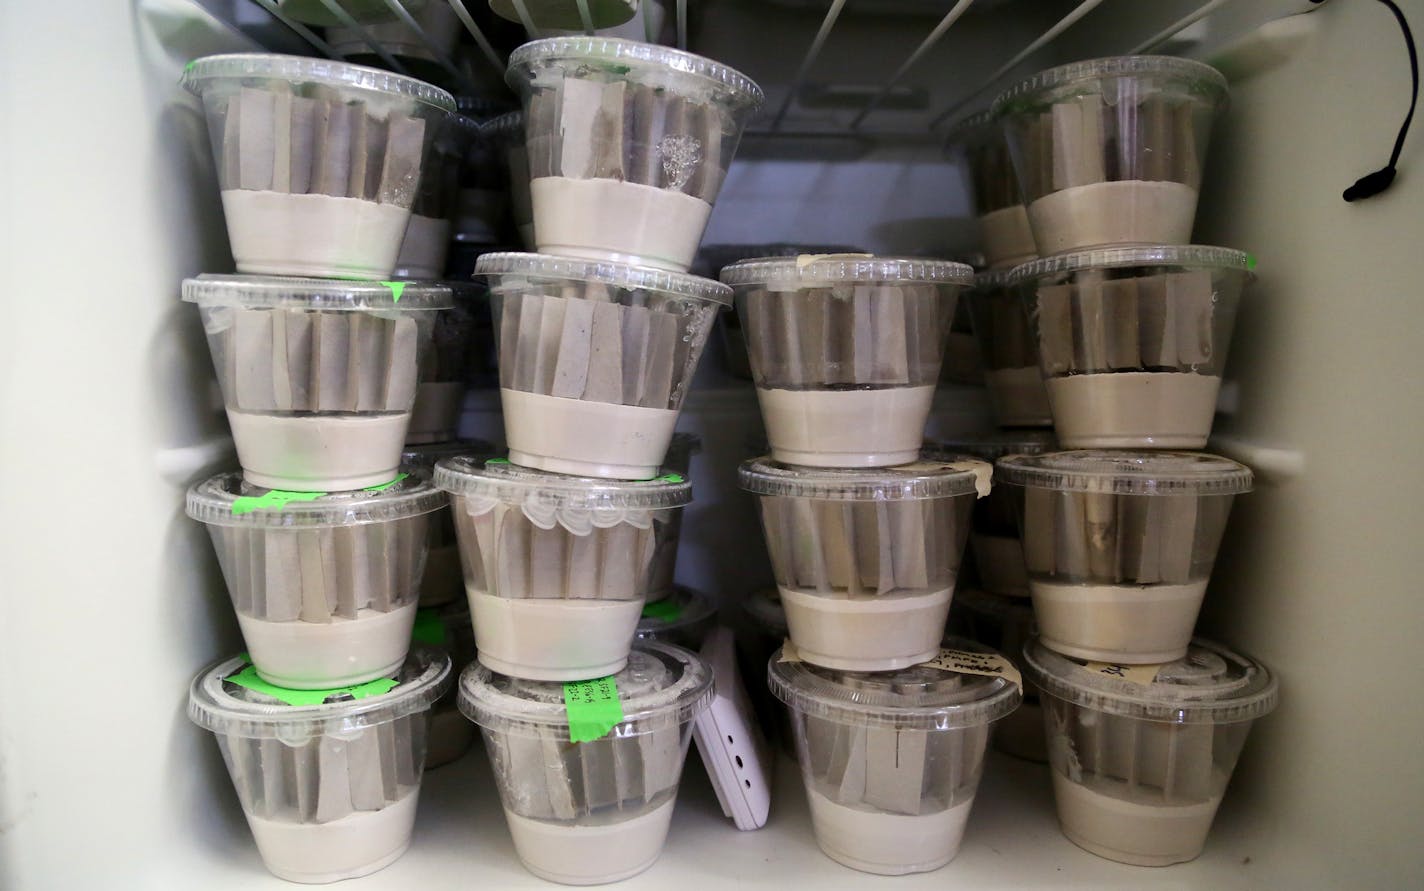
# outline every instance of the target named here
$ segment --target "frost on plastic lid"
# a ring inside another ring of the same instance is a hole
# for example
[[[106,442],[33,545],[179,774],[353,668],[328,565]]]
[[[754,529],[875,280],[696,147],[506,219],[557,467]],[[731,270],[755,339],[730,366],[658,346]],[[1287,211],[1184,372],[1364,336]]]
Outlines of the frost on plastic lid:
[[[992,467],[985,462],[963,456],[946,456],[939,460],[923,460],[899,466],[859,469],[818,468],[786,465],[765,457],[744,461],[739,469],[740,488],[758,495],[800,497],[825,500],[860,501],[915,500],[973,494],[979,491],[981,478],[987,483]]]
[[[973,268],[965,264],[943,260],[908,258],[879,257],[857,254],[821,254],[789,258],[763,257],[744,260],[723,268],[719,274],[720,281],[733,286],[777,284],[797,284],[807,288],[843,282],[880,283],[939,283],[966,286],[973,282]]]
[[[414,445],[408,444],[404,447],[401,458],[402,465],[420,467],[433,475],[433,469],[437,462],[444,459],[465,456],[478,459],[486,459],[496,454],[498,450],[492,443],[481,439],[468,439],[429,444]]]
[[[709,705],[713,697],[712,670],[699,656],[679,647],[661,643],[636,641],[625,668],[613,676],[624,718],[611,732],[616,736],[630,736],[681,725],[693,719]],[[562,683],[512,678],[498,674],[477,662],[467,667],[459,678],[458,709],[473,722],[492,731],[568,736],[569,721]]]
[[[1227,81],[1219,71],[1203,63],[1171,56],[1153,55],[1107,57],[1076,62],[1045,70],[1023,80],[1006,89],[992,103],[991,110],[995,115],[1018,110],[1020,105],[1030,106],[1044,99],[1038,94],[1069,85],[1082,84],[1103,79],[1129,77],[1150,77],[1175,80],[1186,84],[1189,90],[1216,104],[1226,100]]]
[[[453,293],[449,286],[428,282],[385,282],[262,276],[205,274],[195,278],[186,279],[182,284],[182,300],[204,306],[234,306],[246,308],[292,308],[333,311],[346,310],[434,310],[454,307]]]
[[[617,288],[650,290],[681,297],[699,299],[730,306],[732,298],[731,288],[715,281],[686,274],[608,261],[578,259],[531,253],[497,252],[484,254],[477,259],[474,275],[479,276],[523,276],[534,279],[569,280],[603,283]]]
[[[396,682],[387,692],[356,698],[343,689],[331,691],[324,702],[308,705],[291,705],[274,696],[248,688],[228,680],[252,664],[242,656],[219,661],[205,668],[192,682],[187,713],[193,722],[213,732],[248,738],[279,738],[294,744],[325,733],[338,734],[388,722],[429,708],[450,686],[451,659],[437,648],[414,645],[393,678]],[[324,691],[292,691],[310,695]]]
[[[710,597],[692,589],[678,585],[664,599],[645,605],[635,633],[637,639],[657,640],[661,636],[711,620],[716,612],[716,607]]]
[[[246,483],[239,472],[222,473],[192,486],[187,493],[186,510],[188,516],[209,525],[259,527],[334,527],[394,521],[435,511],[447,503],[446,495],[432,484],[427,471],[411,467],[389,483],[358,490],[332,493],[290,492],[262,488]]]
[[[991,463],[1001,457],[1018,454],[1039,455],[1056,448],[1054,437],[1051,432],[1044,430],[1017,430],[965,436],[947,440],[925,442],[921,452],[924,458],[932,460],[944,460],[946,455],[968,455]]]
[[[779,590],[773,586],[753,591],[744,601],[743,608],[758,628],[784,638],[789,631],[784,607],[781,602]]]
[[[483,463],[471,457],[458,457],[439,460],[435,470],[435,486],[457,496],[495,499],[509,503],[528,504],[531,499],[548,508],[596,511],[651,510],[679,507],[691,502],[691,484],[679,474],[671,473],[651,480],[633,481],[572,476],[519,467],[503,459],[491,459]]]
[[[1112,450],[1079,450],[1036,455],[1016,455],[1002,458],[995,465],[996,479],[1010,484],[1060,490],[1129,495],[1233,495],[1251,491],[1253,477],[1250,469],[1226,458],[1198,452],[1167,452]]]
[[[310,83],[333,87],[372,91],[407,97],[453,113],[457,110],[454,97],[446,91],[417,79],[374,68],[321,58],[271,54],[225,54],[198,58],[185,67],[180,83],[184,88],[199,96],[216,81],[227,80],[281,79],[297,83]]]
[[[601,62],[611,73],[626,74],[635,66],[663,68],[711,81],[728,91],[727,101],[758,107],[765,101],[763,91],[754,81],[729,66],[694,54],[659,45],[624,39],[593,36],[563,36],[529,42],[516,49],[509,57],[506,80],[514,89],[520,89],[532,80],[537,69],[557,66],[582,67]]]
[[[1278,681],[1264,665],[1213,642],[1194,637],[1184,658],[1161,666],[1153,683],[1142,684],[1089,669],[1084,662],[1050,651],[1036,639],[1026,645],[1024,654],[1030,678],[1046,693],[1093,710],[1130,717],[1179,723],[1230,723],[1258,718],[1274,710],[1278,699]]]
[[[888,672],[861,672],[827,668],[804,662],[780,662],[780,650],[770,658],[768,683],[775,696],[797,712],[847,725],[934,730],[942,730],[988,724],[1012,712],[1022,699],[1019,686],[1005,678],[962,673],[926,664]],[[992,649],[964,639],[946,638],[944,646],[963,651],[997,655]]]
[[[1026,262],[1010,269],[1008,283],[1016,284],[1029,279],[1089,269],[1168,266],[1196,268],[1204,267],[1246,272],[1255,267],[1251,256],[1243,251],[1221,247],[1193,245],[1146,245],[1142,246],[1105,248],[1058,254]]]

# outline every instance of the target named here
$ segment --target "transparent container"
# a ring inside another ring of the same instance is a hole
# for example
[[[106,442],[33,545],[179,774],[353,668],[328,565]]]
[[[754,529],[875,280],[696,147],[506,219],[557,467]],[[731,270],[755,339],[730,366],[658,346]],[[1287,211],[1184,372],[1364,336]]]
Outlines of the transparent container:
[[[977,589],[961,586],[956,591],[949,621],[950,633],[972,640],[1006,656],[1023,672],[1027,671],[1023,655],[1024,645],[1037,631],[1031,602],[1025,599],[998,595]],[[1021,707],[1003,719],[995,728],[992,741],[995,749],[1020,758],[1041,763],[1048,760],[1044,728],[1044,719],[1037,686],[1025,677]]]
[[[527,252],[536,250],[537,241],[535,234],[530,178],[529,157],[526,144],[523,111],[514,111],[489,121],[484,126],[485,136],[497,153],[497,162],[502,165],[507,178],[510,210],[522,245]]]
[[[435,484],[449,492],[481,664],[512,677],[554,681],[581,680],[615,673],[623,669],[646,598],[654,550],[666,532],[674,509],[691,501],[691,485],[678,476],[635,482],[575,477],[528,470],[498,458],[484,463],[457,457],[437,463]]]
[[[995,483],[989,494],[975,503],[968,545],[979,582],[988,592],[1027,599],[1030,594],[1014,500],[1011,489]],[[926,443],[921,455],[930,460],[945,460],[957,455],[969,455],[992,464],[1002,457],[1015,454],[1038,455],[1055,448],[1052,435],[1049,431],[1020,430],[957,437],[948,440]]]
[[[328,494],[275,491],[250,486],[236,472],[217,475],[188,489],[186,513],[208,527],[245,643],[259,676],[271,684],[294,689],[324,689],[362,683],[390,674],[406,659],[426,555],[427,530],[431,514],[444,506],[446,499],[423,472],[413,469],[390,484],[369,490]]]
[[[887,673],[850,672],[799,662],[783,662],[779,652],[768,665],[771,690],[789,708],[816,841],[827,856],[854,869],[882,875],[900,875],[937,870],[956,856],[982,772],[985,751],[993,724],[1016,709],[1021,697],[1018,686],[1005,678],[956,672],[933,665],[918,665]],[[989,653],[988,649],[968,641],[950,640],[955,649]]]
[[[965,166],[978,220],[980,243],[987,266],[993,269],[1005,269],[1038,257],[1037,248],[1001,124],[988,109],[964,120],[950,132],[948,142],[949,154]]]
[[[683,586],[677,586],[670,594],[655,602],[646,602],[635,632],[638,641],[654,641],[678,645],[699,652],[704,637],[715,623],[717,610],[712,598],[702,592]]]
[[[747,77],[720,63],[671,48],[615,38],[572,36],[533,41],[518,48],[510,57],[506,79],[523,97],[535,233],[540,253],[619,262],[679,272],[689,269],[745,124],[763,102],[762,90]]]
[[[274,489],[319,492],[353,490],[390,481],[395,476],[438,311],[453,306],[449,287],[413,283],[386,284],[263,277],[206,275],[183,281],[182,300],[198,304],[239,459],[248,483]]]
[[[435,318],[430,349],[423,352],[419,380],[406,437],[407,445],[448,442],[456,438],[466,394],[473,371],[480,306],[485,301],[487,290],[476,283],[452,281],[444,284],[451,289],[455,306],[439,313]]]
[[[475,149],[475,143],[482,138],[479,124],[466,116],[452,113],[441,118],[420,179],[409,222],[399,249],[392,276],[398,279],[419,280],[436,280],[444,277],[449,249],[454,233],[454,218],[457,211],[461,169]]]
[[[1131,244],[1189,244],[1212,121],[1227,103],[1227,81],[1218,71],[1200,62],[1166,56],[1121,56],[1077,62],[1044,71],[1011,87],[994,101],[993,113],[1003,124],[1039,254],[1044,256],[1096,246]]]
[[[1227,248],[1165,245],[1090,251],[1044,258],[1014,269],[1012,282],[1027,310],[1058,441],[1066,448],[1202,448],[1209,437],[1241,292],[1253,278],[1250,255]]]
[[[665,536],[660,539],[653,558],[652,579],[647,599],[650,603],[664,599],[672,593],[674,586],[676,561],[680,544],[680,534],[684,510],[678,508],[673,511]],[[691,456],[702,450],[702,439],[695,434],[679,432],[673,434],[662,469],[690,480]]]
[[[422,608],[440,606],[454,602],[464,603],[466,599],[458,544],[452,515],[445,505],[430,516],[427,529],[427,556],[420,584],[419,604]],[[479,463],[496,455],[497,451],[492,443],[478,438],[423,445],[407,446],[401,457],[401,465],[420,468],[433,477],[435,464],[443,458],[467,456]]]
[[[924,461],[893,468],[850,470],[792,467],[761,458],[742,463],[739,474],[742,488],[757,495],[762,523],[791,638],[804,660],[828,667],[868,672],[903,668],[930,659],[939,648],[976,498],[989,492],[991,465],[964,457],[952,461]]]
[[[716,282],[691,276],[613,263],[530,254],[497,253],[480,256],[475,274],[489,280],[499,346],[500,388],[510,459],[521,466],[575,475],[645,480],[658,474],[671,440],[673,429],[717,312],[731,302],[731,289]]]
[[[380,682],[332,690],[292,691],[261,684],[244,656],[224,660],[206,668],[192,682],[187,713],[193,722],[214,733],[264,865],[276,876],[292,882],[325,883],[370,874],[392,863],[405,852],[411,837],[426,754],[426,718],[431,705],[450,685],[450,661],[443,653],[418,646]]]
[[[412,632],[412,645],[436,648],[448,655],[456,673],[476,659],[476,649],[472,623],[467,602],[463,598],[437,607],[422,606],[418,609]],[[427,738],[426,769],[434,769],[453,762],[464,756],[473,745],[476,730],[460,713],[457,705],[458,691],[453,683],[431,706]]]
[[[1208,454],[1111,451],[1073,451],[1031,456],[1011,456],[998,460],[995,475],[1014,495],[1031,593],[1043,645],[1076,658],[1133,664],[1165,663],[1185,656],[1235,494],[1251,491],[1252,472],[1236,462]]]
[[[1023,301],[1008,271],[992,271],[977,275],[965,298],[984,368],[984,382],[995,423],[1002,427],[1047,427],[1053,424],[1046,386],[1040,369],[1038,347]]]
[[[424,82],[385,71],[325,59],[265,54],[228,54],[197,59],[185,68],[181,84],[201,99],[206,114],[232,252],[239,273],[386,280],[393,273],[434,136],[455,105],[452,95]]]
[[[1120,671],[1122,666],[1084,663],[1050,651],[1037,642],[1029,644],[1024,655],[1031,675],[1041,689],[1054,790],[1061,829],[1074,844],[1106,859],[1142,866],[1162,866],[1192,860],[1202,852],[1211,825],[1253,721],[1274,710],[1278,697],[1277,680],[1263,665],[1214,643],[1194,638],[1186,656],[1135,677]]]
[[[460,678],[460,709],[481,728],[515,849],[527,870],[542,878],[566,884],[598,884],[627,878],[646,870],[659,857],[669,826],[694,719],[710,705],[713,696],[711,668],[695,654],[666,644],[639,643],[625,666],[612,679],[623,716],[602,735],[584,742],[571,742],[570,718],[565,701],[568,685],[504,677],[477,663],[467,668]]]

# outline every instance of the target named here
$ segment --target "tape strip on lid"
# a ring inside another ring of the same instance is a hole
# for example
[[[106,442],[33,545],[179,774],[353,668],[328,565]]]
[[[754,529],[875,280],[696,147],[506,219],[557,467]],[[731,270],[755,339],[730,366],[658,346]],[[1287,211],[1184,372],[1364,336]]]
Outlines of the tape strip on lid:
[[[563,36],[528,42],[517,48],[509,57],[506,80],[512,88],[520,89],[530,75],[523,70],[564,63],[577,67],[599,61],[610,63],[616,66],[641,65],[663,67],[710,81],[726,89],[729,101],[759,107],[764,101],[763,91],[753,80],[735,69],[704,57],[665,46],[624,39],[593,36]]]
[[[204,306],[234,306],[246,308],[288,308],[330,311],[353,310],[434,310],[451,308],[455,305],[453,291],[449,286],[432,282],[390,281],[386,282],[263,276],[206,274],[182,282],[182,300]]]
[[[1227,80],[1221,72],[1204,63],[1172,56],[1156,55],[1131,55],[1099,58],[1071,63],[1041,71],[1009,87],[997,96],[991,106],[991,112],[996,115],[1014,111],[1021,104],[1032,104],[1036,94],[1066,85],[1102,79],[1139,76],[1174,79],[1189,84],[1192,91],[1215,103],[1223,103],[1227,95]]]
[[[779,258],[767,257],[744,260],[722,268],[719,277],[721,281],[733,286],[773,284],[799,284],[810,287],[826,284],[858,282],[863,283],[949,284],[966,286],[972,283],[974,276],[972,266],[946,260],[882,257],[854,254],[831,255],[805,255],[795,258]]]
[[[409,97],[453,113],[457,107],[453,95],[443,89],[417,79],[374,68],[321,58],[273,54],[217,54],[197,59],[185,66],[180,82],[183,87],[200,97],[211,81],[231,78],[280,79],[372,91]]]
[[[511,503],[527,503],[532,497],[545,506],[560,509],[590,510],[653,510],[679,507],[691,502],[691,484],[679,474],[670,473],[651,480],[633,481],[572,476],[523,468],[512,464],[506,459],[490,459],[482,464],[477,459],[466,456],[444,459],[437,463],[434,478],[436,487],[458,496],[494,499]]]
[[[1058,254],[1026,262],[1009,271],[1008,284],[1016,284],[1030,279],[1091,269],[1146,267],[1162,267],[1210,268],[1248,272],[1255,266],[1247,252],[1229,248],[1195,245],[1146,245],[1144,246],[1105,248]]]
[[[999,459],[995,466],[995,480],[1009,484],[1068,491],[1130,495],[1233,495],[1251,491],[1253,476],[1250,469],[1230,459],[1204,453],[1184,452],[1106,450],[1080,450],[1035,455],[1012,455]]]
[[[973,493],[982,497],[988,493],[992,466],[971,457],[946,455],[936,460],[922,460],[909,464],[890,467],[863,469],[818,468],[786,465],[765,457],[744,461],[739,469],[739,480],[742,489],[758,495],[800,497],[824,500],[861,501],[914,500],[956,496]]]
[[[432,484],[428,471],[410,467],[388,483],[352,491],[330,493],[271,490],[247,484],[239,472],[222,473],[189,488],[186,499],[186,513],[192,518],[211,525],[258,527],[334,527],[393,521],[436,511],[447,503],[446,495]]]
[[[523,276],[538,280],[572,280],[601,283],[620,288],[650,290],[681,297],[699,299],[726,305],[732,302],[731,288],[716,281],[686,274],[608,261],[568,258],[542,254],[511,252],[484,253],[477,259],[474,275],[479,276]]]

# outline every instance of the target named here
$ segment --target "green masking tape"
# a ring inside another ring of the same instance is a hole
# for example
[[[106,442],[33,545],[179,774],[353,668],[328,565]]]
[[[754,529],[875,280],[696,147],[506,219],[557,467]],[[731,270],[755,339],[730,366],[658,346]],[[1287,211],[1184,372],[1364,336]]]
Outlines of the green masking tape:
[[[443,647],[446,646],[446,640],[447,632],[443,621],[437,611],[433,609],[418,609],[412,632],[412,641]]]
[[[682,613],[681,606],[670,599],[645,604],[641,613],[642,617],[655,619],[665,622],[670,622],[679,618]]]
[[[1257,261],[1254,255],[1247,253],[1247,270],[1255,270],[1257,265]]]
[[[403,293],[403,291],[407,283],[399,281],[383,281],[379,283],[390,289],[394,303],[398,303]]]
[[[511,462],[506,458],[493,458],[486,461],[486,465],[494,464],[503,465],[509,465]]]
[[[566,710],[569,721],[570,741],[576,743],[597,740],[606,735],[613,727],[622,722],[624,716],[614,677],[608,676],[598,679],[565,683],[563,687]]]
[[[655,482],[661,482],[679,484],[684,482],[684,477],[676,473],[669,473],[652,480]]]
[[[346,694],[357,700],[386,693],[399,684],[395,679],[380,678],[360,684],[340,688],[321,690],[294,690],[273,685],[258,676],[255,667],[249,662],[242,670],[224,679],[237,685],[267,695],[292,706],[307,706],[323,704],[330,697]],[[244,653],[243,659],[248,659]]]
[[[280,510],[292,501],[303,502],[310,501],[326,496],[326,492],[301,492],[282,490],[271,490],[259,496],[241,496],[235,499],[230,507],[232,515],[241,515],[258,510]]]
[[[362,491],[373,492],[381,492],[386,490],[407,478],[408,474],[403,472],[397,474],[397,476],[388,482],[364,488]]]

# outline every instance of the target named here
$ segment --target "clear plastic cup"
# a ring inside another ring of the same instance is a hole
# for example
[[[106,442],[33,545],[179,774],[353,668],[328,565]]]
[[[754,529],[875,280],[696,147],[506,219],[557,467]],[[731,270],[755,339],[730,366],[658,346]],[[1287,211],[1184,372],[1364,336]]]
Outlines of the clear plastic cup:
[[[241,467],[249,484],[275,489],[318,492],[353,490],[390,481],[395,476],[438,310],[453,306],[450,288],[430,284],[342,282],[307,279],[206,275],[183,281],[182,300],[198,304]]]
[[[1187,449],[1204,447],[1209,436],[1242,288],[1253,279],[1254,261],[1244,252],[1218,247],[1163,245],[1089,251],[1045,258],[1014,269],[1011,279],[1027,309],[1058,440],[1066,448],[1150,448]]]
[[[887,876],[938,870],[956,856],[979,782],[992,725],[1018,707],[1021,696],[1018,686],[1005,678],[961,673],[932,665],[918,665],[887,673],[848,672],[798,661],[782,662],[778,653],[769,664],[770,689],[790,710],[797,751],[817,843],[827,856],[853,869]],[[968,641],[950,640],[955,649],[986,653],[990,650]]]
[[[941,368],[947,335],[959,292],[973,280],[971,267],[947,261],[879,258],[863,255],[810,255],[798,258],[758,258],[724,267],[719,278],[734,287],[772,457],[785,463],[827,467],[870,467],[910,463],[917,457]]]
[[[683,586],[677,586],[671,593],[658,601],[645,603],[635,634],[637,640],[670,643],[696,651],[700,650],[703,639],[716,621],[716,606],[711,597],[699,591]]]
[[[647,599],[650,604],[670,596],[674,588],[676,562],[679,549],[683,510],[678,508],[673,510],[666,534],[660,539],[653,558],[652,578]],[[699,436],[689,433],[678,432],[673,434],[666,456],[663,469],[689,479],[692,454],[702,451],[702,441]]]
[[[264,865],[276,876],[292,882],[324,883],[371,874],[397,860],[409,846],[426,755],[426,717],[431,705],[450,685],[450,661],[443,653],[418,646],[381,681],[332,690],[296,691],[265,685],[250,671],[251,663],[244,657],[229,658],[206,668],[193,680],[188,704],[189,719],[215,735]]]
[[[1263,665],[1214,643],[1195,638],[1184,658],[1143,671],[1121,672],[1122,666],[1082,662],[1056,653],[1034,641],[1024,653],[1031,677],[1041,688],[1053,783],[1060,825],[1065,835],[1079,847],[1104,858],[1133,865],[1162,866],[1192,860],[1202,852],[1211,824],[1253,722],[1275,709],[1278,697],[1277,680]]]
[[[457,210],[461,169],[475,150],[475,143],[482,138],[479,124],[466,116],[452,113],[441,118],[419,182],[419,187],[412,206],[410,219],[400,246],[393,272],[395,279],[434,280],[443,278]]]
[[[995,483],[989,494],[975,503],[968,545],[979,582],[988,592],[1027,599],[1030,594],[1014,499],[1010,490]],[[926,444],[921,454],[929,460],[944,460],[956,455],[969,455],[992,464],[1003,456],[1017,454],[1037,455],[1055,449],[1052,435],[1049,431],[1021,430],[958,437]]]
[[[453,518],[447,507],[442,506],[431,517],[428,524],[426,561],[420,584],[419,604],[421,608],[441,606],[454,602],[464,604],[466,599],[458,545]],[[403,466],[420,468],[433,477],[435,463],[445,458],[468,456],[480,462],[496,455],[497,450],[492,443],[479,438],[407,447],[400,458]]]
[[[768,549],[792,639],[803,659],[826,667],[863,671],[895,670],[925,661],[938,652],[965,543],[972,503],[989,491],[991,466],[978,460],[923,461],[898,467],[857,470],[792,467],[761,458],[742,463],[739,478],[742,488],[757,495]]]
[[[1002,427],[1047,427],[1053,424],[1046,387],[1040,367],[1037,341],[1031,328],[1023,300],[1012,284],[1011,272],[1001,270],[977,274],[973,286],[965,296],[984,369],[984,381],[995,423]]]
[[[238,271],[251,274],[386,279],[392,275],[434,136],[456,104],[450,93],[421,81],[371,68],[324,59],[264,54],[232,54],[199,58],[185,68],[181,85],[200,97],[206,114],[232,251]]]
[[[1234,496],[1252,490],[1252,474],[1248,467],[1208,454],[1111,451],[1076,451],[999,459],[995,478],[1008,486],[1015,499],[1032,598],[1043,645],[1076,658],[1131,664],[1162,663],[1182,658],[1187,651]]]
[[[990,111],[986,110],[965,119],[950,132],[948,142],[949,154],[965,166],[978,219],[980,242],[986,265],[992,269],[1005,269],[1038,257],[1037,248],[1001,124]]]
[[[451,458],[436,464],[435,483],[450,495],[481,663],[502,674],[529,679],[556,681],[581,680],[616,673],[624,666],[647,595],[653,553],[676,508],[691,501],[691,485],[678,476],[635,482],[575,477],[529,470],[500,459],[481,463],[467,458]]]
[[[666,455],[679,412],[718,311],[731,302],[731,289],[712,280],[614,263],[517,253],[492,253],[479,257],[475,274],[489,280],[498,337],[501,398],[511,461],[523,466],[566,474],[644,480],[657,475]]]
[[[507,177],[510,207],[520,241],[527,252],[536,250],[537,241],[535,234],[530,178],[529,157],[526,144],[523,111],[514,111],[489,121],[484,126],[485,136],[492,144],[497,154],[497,161],[502,165]]]
[[[436,648],[448,655],[456,672],[476,659],[476,649],[473,628],[467,602],[463,598],[437,607],[422,607],[418,609],[412,633],[412,645]],[[475,740],[475,728],[458,712],[456,687],[452,684],[431,706],[427,738],[426,769],[434,769],[456,761],[467,753]]]
[[[294,689],[323,689],[366,682],[394,671],[406,657],[425,559],[429,516],[447,501],[424,473],[414,469],[389,484],[366,490],[328,494],[276,491],[250,486],[236,473],[219,474],[188,489],[186,513],[207,526],[237,615],[240,631],[259,675],[271,684]]]
[[[486,288],[475,283],[452,281],[444,284],[451,289],[455,306],[439,313],[435,319],[430,348],[423,353],[418,385],[406,437],[406,445],[449,442],[456,437],[475,358],[477,331],[481,306],[487,295]]]
[[[632,652],[626,667],[612,677],[622,716],[601,737],[573,743],[565,691],[573,685],[515,679],[498,674],[476,662],[461,675],[459,704],[463,713],[481,727],[515,849],[526,868],[540,878],[565,884],[599,884],[627,878],[646,870],[660,855],[671,819],[681,773],[695,718],[710,705],[713,695],[711,668],[695,654],[666,644],[640,643]]]
[[[528,42],[511,53],[506,79],[523,97],[535,235],[540,253],[613,261],[684,273],[690,267],[745,124],[764,99],[761,89],[749,78],[718,62],[663,46],[595,36],[569,36]]]
[[[1023,656],[1024,645],[1036,631],[1032,602],[1022,598],[1008,597],[961,586],[956,591],[949,621],[952,634],[970,639],[1005,655],[1023,672],[1027,671]],[[997,750],[1029,761],[1046,762],[1048,758],[1044,730],[1044,721],[1038,689],[1031,681],[1024,679],[1022,706],[1006,717],[995,727],[992,743]]]
[[[1227,101],[1226,80],[1218,71],[1202,63],[1169,56],[1121,56],[1077,62],[1044,71],[1009,88],[994,101],[993,113],[1003,124],[1039,253],[1044,256],[1090,247],[1126,244],[1186,244],[1190,242],[1210,128]]]

